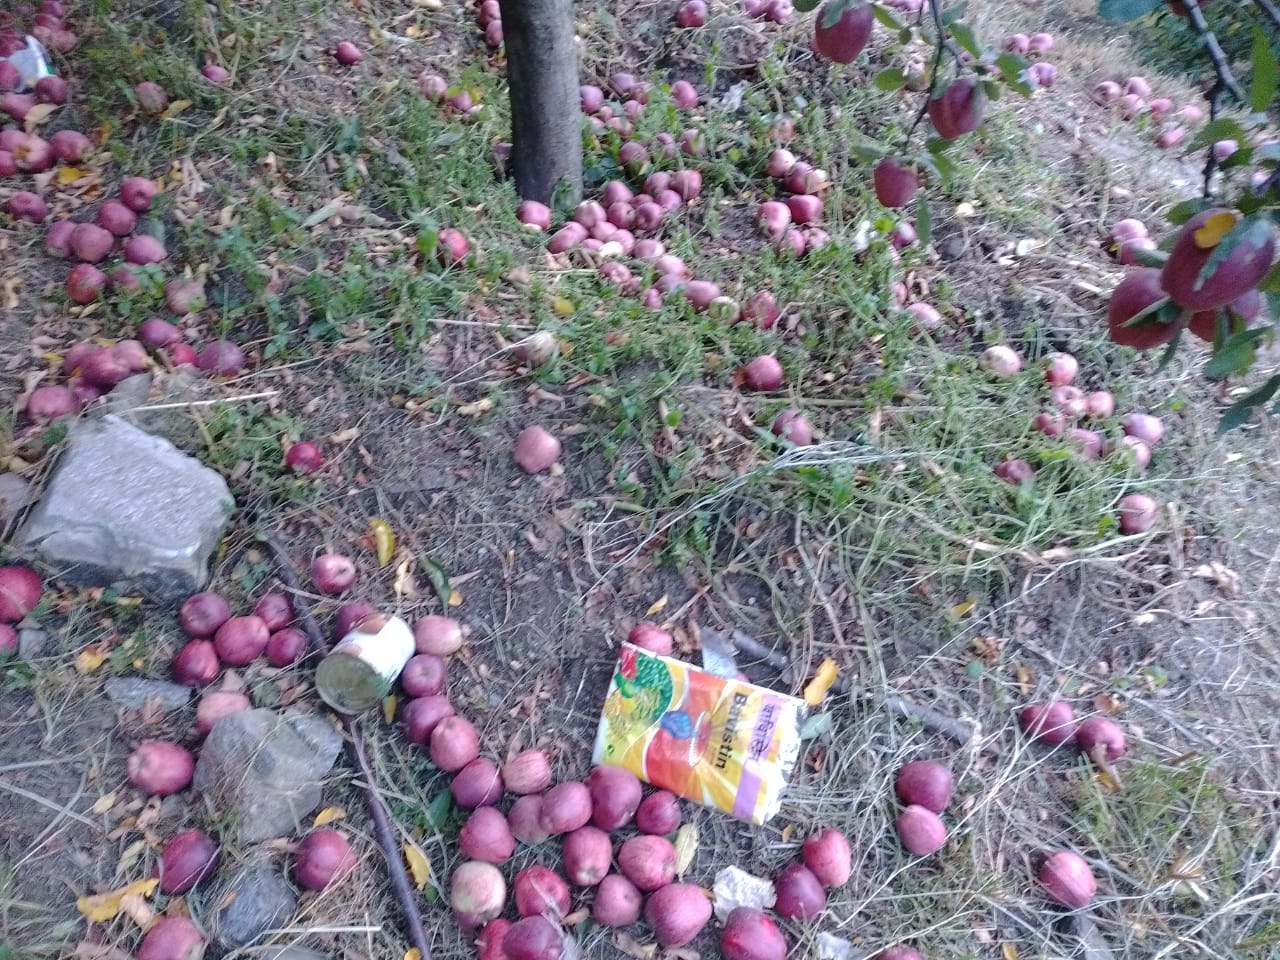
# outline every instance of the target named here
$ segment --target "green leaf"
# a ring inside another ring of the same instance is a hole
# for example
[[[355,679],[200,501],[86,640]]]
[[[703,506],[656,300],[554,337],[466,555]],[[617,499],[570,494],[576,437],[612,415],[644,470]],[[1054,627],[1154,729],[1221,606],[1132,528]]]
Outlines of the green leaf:
[[[419,558],[421,566],[443,604],[447,610],[452,590],[448,574],[445,568],[438,562],[428,555],[424,554]]]
[[[967,8],[967,2],[962,2],[943,11],[940,18],[944,26],[949,26],[959,20],[965,15]],[[938,0],[939,6],[943,0]]]
[[[1166,218],[1171,224],[1180,225],[1184,223],[1200,212],[1216,205],[1214,201],[1203,197],[1195,197],[1178,204],[1170,210]]]
[[[931,217],[926,193],[922,191],[917,195],[916,210],[916,227],[920,249],[926,248],[930,241],[931,231]]]
[[[1183,330],[1179,329],[1171,340],[1167,345],[1157,365],[1155,372],[1158,373],[1163,371],[1172,361],[1177,352]]]
[[[983,80],[980,85],[987,98],[993,102],[999,100],[1003,89],[999,83],[993,81]]]
[[[878,3],[872,5],[873,14],[878,21],[889,30],[898,31],[905,29],[905,25],[887,8]]]
[[[1216,246],[1200,271],[1192,287],[1195,291],[1201,290],[1215,274],[1220,265],[1227,261],[1233,252],[1243,244],[1248,243],[1255,247],[1261,247],[1266,243],[1274,229],[1268,220],[1257,214],[1242,218]]]
[[[998,57],[995,63],[1007,85],[1023,96],[1030,96],[1033,88],[1024,80],[1025,72],[1029,65],[1026,59],[1012,52],[1006,52]]]
[[[888,68],[878,73],[873,80],[873,84],[877,89],[888,92],[900,89],[906,81],[906,74],[899,68]]]
[[[1170,298],[1166,297],[1154,302],[1134,315],[1121,326],[1126,327],[1137,327],[1159,322],[1174,322],[1181,314],[1181,308],[1177,307]]]
[[[452,796],[448,789],[439,791],[428,803],[423,812],[424,827],[429,830],[438,831],[442,830],[447,823],[452,807]]]
[[[1163,0],[1100,0],[1097,13],[1102,19],[1114,22],[1128,22],[1149,14],[1163,5]]]
[[[1269,334],[1267,327],[1242,331],[1235,335],[1215,351],[1203,369],[1203,375],[1209,380],[1219,380],[1233,373],[1243,372],[1251,366],[1256,356],[1256,342]]]
[[[1252,66],[1252,73],[1250,95],[1252,108],[1255,113],[1264,113],[1277,93],[1278,73],[1276,56],[1265,34],[1260,27],[1254,26],[1254,40],[1251,58]]]
[[[1280,264],[1277,264],[1265,275],[1258,285],[1258,289],[1265,293],[1280,293]]]
[[[845,10],[858,5],[852,0],[827,0],[822,9],[821,24],[822,28],[827,29],[831,28],[839,21]]]
[[[967,24],[958,21],[950,24],[949,28],[952,35],[958,44],[976,58],[981,58],[982,54],[981,46],[972,30]]]
[[[1236,120],[1229,118],[1219,118],[1212,121],[1200,130],[1190,145],[1189,150],[1197,150],[1208,146],[1220,140],[1229,139],[1235,140],[1240,144],[1248,141],[1248,133],[1245,127]]]
[[[1260,387],[1238,400],[1228,408],[1220,419],[1217,429],[1217,435],[1221,436],[1242,425],[1249,419],[1255,408],[1271,400],[1280,388],[1280,374],[1272,377]]]
[[[817,8],[820,0],[794,0],[793,6],[796,11],[803,13],[809,12]]]

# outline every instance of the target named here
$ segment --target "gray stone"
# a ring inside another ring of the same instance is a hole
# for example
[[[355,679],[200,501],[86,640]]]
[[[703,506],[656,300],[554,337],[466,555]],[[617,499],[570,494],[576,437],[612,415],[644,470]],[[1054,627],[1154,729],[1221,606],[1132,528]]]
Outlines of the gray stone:
[[[144,372],[130,376],[111,389],[93,409],[97,415],[125,415],[136,408],[148,405],[153,381],[152,374]]]
[[[18,655],[23,660],[39,659],[49,653],[50,634],[40,627],[20,627],[18,631]]]
[[[89,585],[123,584],[163,603],[181,599],[202,588],[208,577],[208,562],[235,504],[222,477],[166,442],[110,415],[98,420],[78,423],[40,501],[18,534],[19,543],[34,547],[66,580]]]
[[[9,525],[28,502],[30,487],[29,482],[20,476],[10,472],[0,473],[0,532]]]
[[[173,682],[155,679],[135,677],[114,677],[106,681],[105,690],[107,697],[113,702],[121,706],[132,709],[141,709],[152,703],[165,711],[180,709],[188,703],[192,694],[192,689]]]
[[[318,717],[291,711],[281,715],[267,708],[238,712],[219,720],[205,741],[195,771],[194,784],[211,809],[227,819],[223,828],[244,844],[294,834],[302,830],[305,820],[320,804],[323,778],[332,770],[342,746],[342,737],[330,724]]]
[[[163,437],[182,447],[194,445],[201,439],[200,422],[189,404],[207,399],[213,394],[209,379],[191,366],[182,366],[171,372],[158,371],[149,377],[145,394],[136,394],[118,411],[123,419],[154,435]],[[108,399],[114,398],[124,384],[120,384],[108,395]]]
[[[296,910],[297,896],[292,886],[269,860],[262,858],[251,861],[232,874],[224,870],[224,878],[212,892],[207,902],[214,907],[210,927],[215,938],[225,947],[234,948],[249,944],[267,931],[287,925]]]

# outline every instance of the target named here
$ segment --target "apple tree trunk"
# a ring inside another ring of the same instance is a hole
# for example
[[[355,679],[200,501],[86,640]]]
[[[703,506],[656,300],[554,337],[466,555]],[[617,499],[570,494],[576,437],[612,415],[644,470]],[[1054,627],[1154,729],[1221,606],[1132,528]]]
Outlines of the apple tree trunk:
[[[552,205],[553,198],[576,204],[582,192],[582,142],[579,85],[572,0],[500,0],[512,118],[512,167],[519,197]]]

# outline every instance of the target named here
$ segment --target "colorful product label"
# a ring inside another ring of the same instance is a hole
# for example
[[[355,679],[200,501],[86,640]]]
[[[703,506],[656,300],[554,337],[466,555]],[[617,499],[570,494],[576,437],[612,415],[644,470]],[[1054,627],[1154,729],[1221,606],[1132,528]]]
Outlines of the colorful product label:
[[[803,701],[746,682],[719,677],[680,661],[624,644],[607,694],[595,744],[594,763],[625,767],[648,783],[754,823],[762,823],[774,815],[800,749],[799,727],[808,709]]]

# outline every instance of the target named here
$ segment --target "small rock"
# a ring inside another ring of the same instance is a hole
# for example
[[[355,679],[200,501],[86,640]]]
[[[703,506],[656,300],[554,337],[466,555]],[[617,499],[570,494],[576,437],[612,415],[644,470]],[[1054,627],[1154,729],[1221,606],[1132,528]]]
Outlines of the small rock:
[[[135,408],[148,405],[153,379],[151,373],[143,372],[131,376],[120,382],[102,399],[101,403],[92,409],[101,415],[126,415]]]
[[[20,627],[18,631],[18,654],[20,659],[25,660],[37,659],[49,653],[49,633],[40,627]]]
[[[322,781],[332,769],[343,743],[339,732],[319,717],[292,711],[281,715],[269,709],[254,709],[226,716],[215,725],[202,747],[193,782],[210,809],[225,819],[227,831],[236,835],[240,842],[254,842],[298,833],[307,818],[320,804]]]
[[[209,379],[190,366],[182,366],[171,372],[157,372],[142,402],[132,405],[121,413],[124,419],[153,435],[162,437],[183,448],[190,449],[201,440],[200,419],[189,404],[208,399],[214,394]],[[113,397],[120,388],[116,387],[108,397]]]
[[[182,708],[189,702],[192,692],[190,688],[168,681],[136,677],[115,677],[107,680],[105,684],[106,695],[112,702],[130,709],[141,709],[152,703],[166,712]]]
[[[235,504],[222,477],[161,438],[154,437],[110,414],[100,420],[79,422],[72,428],[67,447],[36,507],[18,533],[19,543],[33,547],[69,581],[89,585],[135,584],[147,596],[162,601],[177,601],[202,588],[208,577],[208,562]]]
[[[30,486],[29,482],[20,476],[10,472],[0,473],[0,530],[8,526],[28,502]]]
[[[222,880],[207,902],[218,906],[211,919],[210,928],[215,938],[227,948],[236,948],[252,942],[268,930],[284,926],[290,921],[297,907],[297,895],[278,867],[265,859],[256,859]]]

